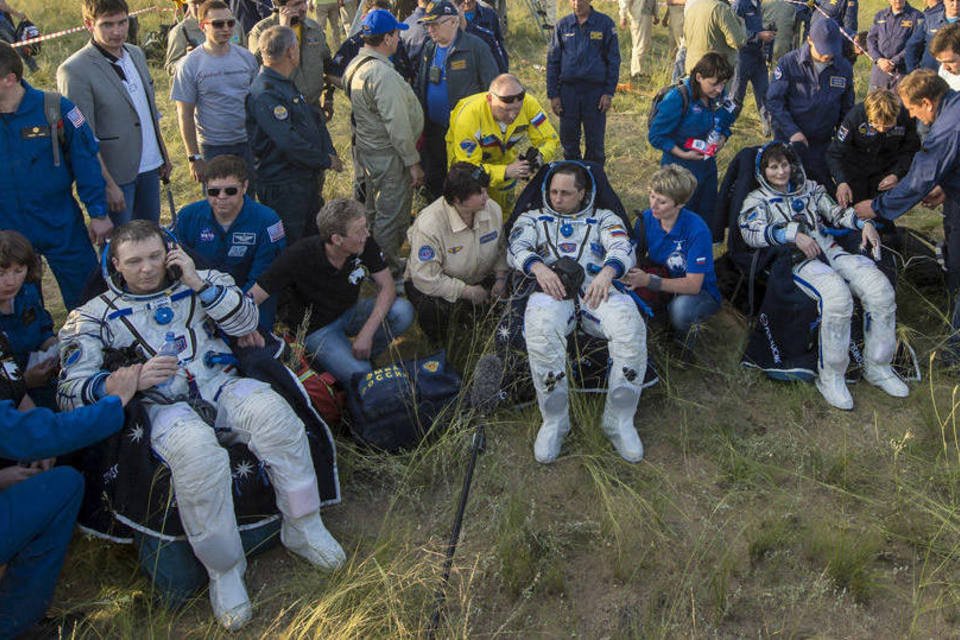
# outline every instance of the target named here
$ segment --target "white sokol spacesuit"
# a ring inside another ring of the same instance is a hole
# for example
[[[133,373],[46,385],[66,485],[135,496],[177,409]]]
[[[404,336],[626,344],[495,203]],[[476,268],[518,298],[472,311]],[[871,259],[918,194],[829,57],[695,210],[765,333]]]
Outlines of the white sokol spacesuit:
[[[792,268],[794,283],[817,304],[820,315],[818,377],[815,384],[829,404],[841,409],[852,409],[853,401],[845,382],[845,374],[849,361],[850,324],[853,308],[851,292],[861,300],[864,308],[865,363],[864,378],[894,397],[906,397],[910,391],[890,367],[896,348],[895,319],[896,305],[894,288],[869,256],[848,253],[824,229],[825,225],[836,228],[861,229],[852,208],[842,207],[830,198],[823,186],[806,180],[802,165],[789,147],[780,143],[769,143],[757,154],[756,177],[761,187],[751,192],[744,201],[738,223],[745,242],[755,248],[794,244],[799,231],[815,240],[822,251],[821,257],[800,259]],[[779,190],[770,185],[762,169],[764,156],[775,148],[783,151],[791,164],[791,179],[786,190]]]
[[[543,421],[534,445],[535,458],[542,463],[552,462],[559,455],[563,439],[570,429],[566,367],[566,336],[573,330],[578,317],[586,333],[607,339],[611,360],[607,397],[601,427],[622,457],[633,463],[643,458],[643,447],[633,422],[641,392],[647,361],[645,325],[633,300],[611,287],[608,299],[593,309],[582,300],[587,287],[603,266],[611,266],[619,277],[635,264],[634,251],[622,219],[611,210],[593,208],[595,189],[589,184],[584,206],[574,214],[562,215],[546,203],[542,209],[528,211],[519,215],[510,232],[508,259],[509,265],[532,277],[530,269],[537,261],[550,266],[562,257],[572,257],[585,271],[586,277],[576,300],[558,300],[541,291],[531,294],[525,311],[524,331],[531,372]],[[544,181],[543,202],[548,203],[549,174]]]
[[[169,466],[182,524],[194,552],[210,575],[210,596],[215,615],[226,628],[237,628],[250,618],[251,609],[243,581],[246,563],[234,512],[229,458],[217,437],[243,442],[266,466],[283,517],[281,539],[286,547],[317,565],[332,570],[346,561],[342,548],[324,527],[319,515],[320,498],[304,425],[285,400],[262,381],[240,377],[231,365],[204,364],[205,353],[230,353],[228,345],[217,335],[217,329],[236,337],[256,330],[259,315],[256,305],[240,291],[229,275],[213,270],[197,272],[200,278],[213,285],[200,295],[179,282],[155,294],[135,295],[113,289],[72,311],[60,333],[62,373],[58,396],[64,411],[97,401],[109,372],[102,369],[104,349],[134,346],[148,358],[161,349],[168,331],[176,334],[180,370],[170,383],[155,386],[145,392],[151,427],[151,445],[155,453]],[[205,423],[185,399],[192,392],[216,406],[215,430]]]

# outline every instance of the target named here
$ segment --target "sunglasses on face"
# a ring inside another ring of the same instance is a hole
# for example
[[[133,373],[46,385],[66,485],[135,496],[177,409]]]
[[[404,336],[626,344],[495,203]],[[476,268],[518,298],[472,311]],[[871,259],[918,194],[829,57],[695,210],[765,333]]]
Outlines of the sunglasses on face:
[[[497,99],[506,104],[511,104],[517,102],[523,102],[525,95],[525,89],[516,94],[508,96],[501,96],[497,94],[493,94]]]
[[[224,20],[213,20],[208,22],[208,24],[212,25],[214,29],[222,29],[226,28],[233,29],[236,24],[236,19],[226,19]]]
[[[207,195],[214,198],[219,197],[222,192],[227,196],[234,196],[238,194],[241,188],[234,186],[229,187],[220,188],[216,187],[207,187]]]

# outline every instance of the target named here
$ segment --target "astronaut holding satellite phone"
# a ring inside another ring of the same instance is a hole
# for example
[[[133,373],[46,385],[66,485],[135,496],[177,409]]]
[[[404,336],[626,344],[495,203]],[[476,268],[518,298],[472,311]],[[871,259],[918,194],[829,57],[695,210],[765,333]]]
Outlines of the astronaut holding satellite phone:
[[[114,273],[106,273],[109,290],[71,313],[60,333],[62,375],[57,398],[64,411],[95,403],[106,394],[107,381],[113,374],[104,369],[104,351],[133,347],[146,358],[141,369],[138,388],[146,400],[152,450],[170,467],[182,524],[194,553],[209,573],[211,605],[219,622],[228,629],[240,628],[252,615],[243,579],[246,563],[234,512],[230,467],[227,454],[218,441],[218,433],[248,441],[248,448],[265,463],[283,519],[280,539],[286,547],[321,568],[333,570],[343,564],[346,554],[320,521],[318,486],[304,425],[287,403],[265,382],[239,376],[233,366],[205,362],[205,353],[231,351],[218,332],[233,336],[247,335],[257,328],[258,312],[255,303],[241,292],[229,275],[214,270],[198,272],[191,257],[176,244],[166,245],[164,231],[153,222],[134,221],[115,230],[104,258],[105,271],[109,260]],[[198,398],[217,408],[213,430],[197,412]]]

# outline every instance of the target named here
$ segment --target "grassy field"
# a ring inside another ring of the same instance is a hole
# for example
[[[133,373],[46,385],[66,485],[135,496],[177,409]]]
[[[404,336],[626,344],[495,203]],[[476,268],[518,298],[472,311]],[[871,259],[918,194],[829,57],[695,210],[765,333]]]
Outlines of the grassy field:
[[[597,427],[601,398],[573,398],[574,429],[557,464],[542,467],[533,461],[532,444],[539,422],[536,409],[500,412],[488,423],[488,449],[479,462],[448,598],[448,614],[439,636],[455,638],[960,638],[960,438],[957,433],[958,386],[927,364],[929,353],[946,336],[945,295],[918,292],[903,283],[898,291],[900,334],[916,348],[926,371],[907,401],[896,401],[861,383],[853,391],[857,409],[847,413],[830,410],[811,385],[776,384],[738,366],[747,324],[728,307],[707,326],[705,363],[679,370],[655,336],[649,346],[663,364],[662,383],[643,396],[636,422],[648,452],[639,466],[621,462]],[[440,439],[402,457],[371,455],[339,439],[344,504],[324,512],[325,521],[350,554],[349,566],[332,576],[319,574],[278,547],[252,560],[246,579],[257,613],[238,638],[406,638],[424,636],[468,451],[470,426],[464,418]],[[211,618],[206,593],[178,612],[156,607],[132,549],[78,537],[72,548],[51,613],[60,621],[64,638],[201,638],[226,636]],[[645,142],[648,99],[670,77],[665,29],[655,28],[655,77],[642,93],[617,95],[608,125],[607,150],[610,178],[630,209],[646,206],[646,181],[660,158]],[[508,41],[515,70],[544,103],[544,48],[523,3],[512,3]],[[175,159],[175,197],[181,205],[200,195],[189,177],[163,70],[154,67],[165,137]],[[25,9],[48,31],[80,24],[78,4],[28,0]],[[28,79],[37,86],[52,87],[56,65],[84,42],[81,34],[44,44],[41,71]],[[760,127],[751,101],[738,122],[720,165],[740,146],[758,143]],[[341,94],[332,130],[339,152],[348,156],[347,102]],[[908,217],[909,224],[939,235],[939,215],[920,210]],[[349,174],[327,177],[326,197],[349,194]],[[882,4],[879,0],[866,0],[861,7],[862,26]],[[858,95],[863,98],[868,69],[860,60]],[[143,18],[143,33],[157,27],[158,13]],[[616,5],[603,1],[597,8],[615,15]],[[622,33],[621,47],[628,60],[629,37]]]

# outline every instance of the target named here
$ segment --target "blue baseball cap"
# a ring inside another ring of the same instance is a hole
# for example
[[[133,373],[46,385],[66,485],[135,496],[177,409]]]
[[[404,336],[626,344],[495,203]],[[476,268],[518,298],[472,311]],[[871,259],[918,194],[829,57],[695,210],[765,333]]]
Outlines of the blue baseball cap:
[[[842,44],[841,35],[838,26],[832,19],[825,18],[816,21],[810,29],[809,37],[819,55],[831,55],[836,57],[842,54]]]
[[[364,18],[362,22],[361,33],[366,36],[372,36],[390,33],[397,30],[403,31],[409,29],[409,25],[398,21],[390,12],[384,9],[377,9],[368,13]]]

